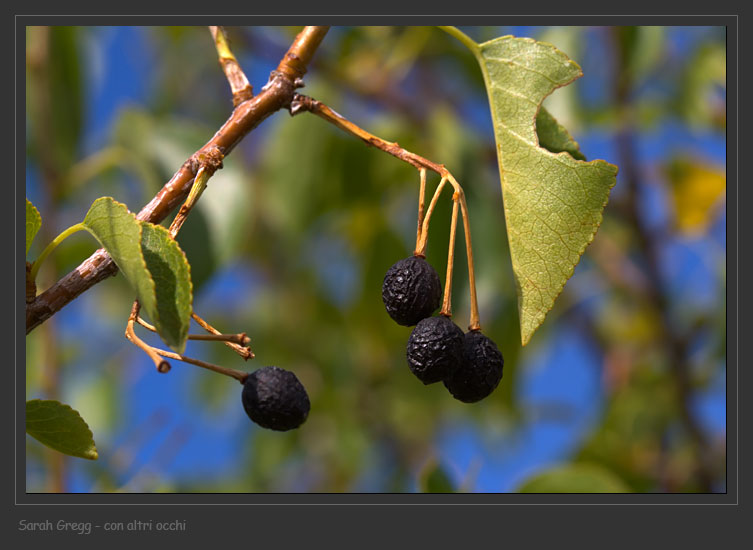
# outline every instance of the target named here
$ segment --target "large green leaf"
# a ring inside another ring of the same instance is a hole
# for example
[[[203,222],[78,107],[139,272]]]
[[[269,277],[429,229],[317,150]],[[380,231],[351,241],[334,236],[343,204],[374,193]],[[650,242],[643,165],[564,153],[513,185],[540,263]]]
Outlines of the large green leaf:
[[[160,335],[167,344],[179,353],[183,353],[188,333],[192,308],[192,284],[190,274],[190,267],[183,252],[176,241],[171,238],[168,230],[161,226],[142,221],[142,233],[141,244],[144,260],[155,284],[156,294],[156,317],[153,317]]]
[[[129,212],[126,206],[107,196],[94,201],[82,224],[102,245],[136,291],[140,304],[166,344],[179,353],[184,351],[191,311],[192,295],[189,268],[183,253],[164,228],[138,221],[133,213]]]
[[[631,492],[622,480],[605,468],[590,464],[571,464],[566,466],[549,469],[528,479],[518,488],[518,492],[525,493],[624,493]]]
[[[42,400],[37,399],[26,402],[26,432],[45,445],[65,454],[96,461],[98,455],[92,433],[87,424],[76,411],[69,406],[53,400]]]
[[[26,198],[26,213],[25,217],[26,237],[26,253],[27,255],[32,242],[41,225],[41,215],[33,204]]]
[[[572,273],[586,247],[592,240],[602,220],[602,211],[607,202],[610,189],[616,182],[617,167],[601,160],[586,162],[573,157],[581,156],[577,144],[551,116],[540,111],[542,101],[557,88],[566,85],[582,75],[580,67],[552,45],[525,38],[505,36],[478,45],[454,28],[444,28],[472,50],[481,67],[489,97],[494,126],[511,259],[516,282],[522,344],[526,344],[543,320]],[[542,131],[537,134],[537,119],[542,125]]]

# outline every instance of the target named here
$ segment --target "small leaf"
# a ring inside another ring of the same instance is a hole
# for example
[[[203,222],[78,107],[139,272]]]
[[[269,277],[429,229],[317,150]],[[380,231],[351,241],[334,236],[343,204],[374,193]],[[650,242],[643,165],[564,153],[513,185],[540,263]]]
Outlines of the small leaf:
[[[148,269],[142,253],[141,242],[142,226],[133,213],[129,212],[125,205],[116,201],[110,197],[102,197],[94,201],[85,217],[83,223],[86,229],[93,235],[106,250],[125,277],[134,288],[141,305],[151,320],[156,324],[157,314],[155,284]]]
[[[156,286],[156,302],[157,314],[153,318],[160,335],[165,342],[178,353],[184,353],[192,309],[192,284],[190,276],[190,267],[184,254],[176,241],[171,238],[168,230],[161,226],[141,221],[142,229],[141,246],[146,265]]]
[[[526,344],[543,320],[572,273],[586,247],[591,241],[602,220],[602,211],[607,202],[610,189],[616,182],[617,167],[601,160],[586,162],[572,157],[579,152],[576,144],[556,122],[545,114],[539,115],[542,100],[557,88],[565,85],[582,75],[580,67],[551,45],[524,38],[505,36],[475,46],[474,52],[481,66],[489,96],[495,132],[510,252],[517,288],[522,344]],[[560,146],[564,152],[554,153],[540,146],[536,125],[537,118],[543,127],[540,131],[549,147]]]
[[[103,246],[134,289],[143,310],[156,327],[159,334],[168,346],[180,354],[184,351],[190,319],[192,296],[190,269],[183,253],[176,242],[169,238],[169,234],[165,228],[137,220],[134,214],[128,211],[127,207],[109,197],[101,197],[93,203],[83,222],[84,226]]]
[[[536,119],[536,130],[540,146],[553,153],[568,152],[574,159],[586,161],[586,157],[581,152],[579,148],[579,144],[572,138],[567,130],[561,125],[557,121],[545,108],[541,107]]]
[[[41,226],[41,216],[39,212],[33,204],[26,198],[26,254],[28,254],[31,244],[36,234]]]
[[[608,470],[600,466],[589,464],[570,464],[570,465],[549,469],[526,480],[517,490],[521,493],[627,493],[632,492],[621,479]]]
[[[87,424],[76,411],[69,406],[53,400],[42,400],[36,399],[26,402],[26,432],[45,445],[67,455],[93,460],[97,459],[98,455],[92,433]]]

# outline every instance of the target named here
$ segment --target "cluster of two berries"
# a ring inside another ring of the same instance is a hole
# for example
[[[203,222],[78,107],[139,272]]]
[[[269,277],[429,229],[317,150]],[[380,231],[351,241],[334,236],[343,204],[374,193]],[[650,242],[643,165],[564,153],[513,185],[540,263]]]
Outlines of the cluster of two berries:
[[[441,282],[435,269],[422,257],[412,256],[396,263],[390,268],[385,276],[382,289],[382,298],[388,314],[400,325],[414,326],[407,345],[407,359],[411,372],[426,385],[442,381],[453,397],[463,402],[470,403],[479,401],[491,394],[498,385],[503,375],[503,357],[496,344],[479,330],[471,330],[465,333],[446,315],[431,316],[440,305],[442,294]]]

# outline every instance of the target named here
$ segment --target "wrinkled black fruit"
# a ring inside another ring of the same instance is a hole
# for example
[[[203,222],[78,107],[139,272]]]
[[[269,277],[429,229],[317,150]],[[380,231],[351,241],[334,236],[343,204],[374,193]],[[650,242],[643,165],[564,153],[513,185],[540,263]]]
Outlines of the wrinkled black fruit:
[[[391,318],[401,325],[408,326],[416,325],[420,320],[431,316],[440,305],[442,297],[442,291],[441,282],[437,273],[431,265],[423,258],[412,256],[396,263],[388,270],[384,278],[382,289],[382,298],[387,311]]]
[[[410,369],[424,384],[431,384],[448,378],[462,364],[463,346],[463,332],[451,319],[443,315],[422,319],[413,330],[410,336],[407,347],[407,358]]]
[[[481,400],[491,394],[498,385],[503,375],[503,368],[504,362],[502,354],[494,342],[478,330],[474,330],[465,334],[463,348],[463,360],[461,366],[448,378],[444,380],[444,385],[456,399],[466,403],[473,403]]]
[[[245,411],[252,421],[265,428],[280,431],[286,431],[299,427],[307,418],[310,408],[310,402],[306,390],[295,375],[291,372],[274,366],[261,368],[251,373],[244,383],[242,394],[242,401]]]

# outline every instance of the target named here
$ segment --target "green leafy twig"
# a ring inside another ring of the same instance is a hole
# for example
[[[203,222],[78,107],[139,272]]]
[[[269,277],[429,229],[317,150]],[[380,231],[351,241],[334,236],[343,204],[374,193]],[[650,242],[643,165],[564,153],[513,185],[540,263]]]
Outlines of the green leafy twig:
[[[273,73],[265,89],[251,99],[237,106],[224,124],[202,148],[185,162],[161,190],[136,216],[139,221],[159,223],[188,195],[190,184],[199,168],[195,162],[197,156],[217,147],[227,156],[242,139],[272,113],[288,106],[309,62],[329,29],[325,26],[307,26],[299,33]],[[118,268],[104,249],[99,249],[75,269],[29,303],[26,309],[26,330],[27,334],[74,299],[97,283],[114,274]]]

